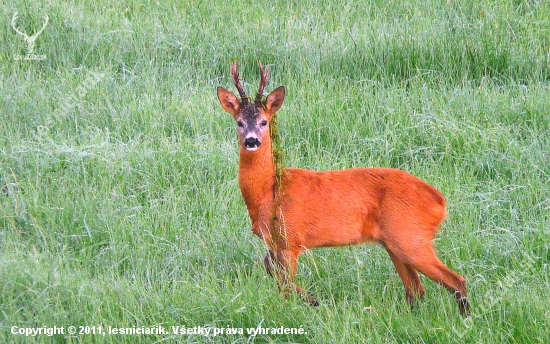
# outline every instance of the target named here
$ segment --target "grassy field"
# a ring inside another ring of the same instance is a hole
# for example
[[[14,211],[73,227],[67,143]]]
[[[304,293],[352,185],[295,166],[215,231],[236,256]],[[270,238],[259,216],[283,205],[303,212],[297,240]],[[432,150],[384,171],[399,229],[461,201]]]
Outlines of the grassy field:
[[[115,1],[14,1],[0,6],[0,342],[78,343],[166,342],[427,343],[546,343],[550,341],[550,2],[543,0],[487,1],[483,0],[339,1]],[[395,167],[409,171],[440,189],[447,199],[449,215],[435,243],[442,261],[467,279],[473,314],[467,321],[460,317],[452,295],[425,277],[426,297],[412,312],[406,305],[403,285],[384,249],[371,245],[314,250],[301,256],[297,284],[315,292],[322,305],[313,309],[296,297],[285,301],[260,264],[266,247],[251,233],[249,220],[237,183],[238,150],[234,120],[218,105],[216,86],[232,89],[229,65],[236,58],[249,93],[258,86],[257,59],[270,66],[271,76],[266,93],[281,84],[287,87],[286,101],[278,116],[285,152],[285,165],[319,170],[369,166]],[[36,39],[33,52],[10,24],[17,10],[16,28],[31,35],[42,27],[46,14],[50,23]],[[168,334],[97,334],[112,328],[160,328],[166,328]],[[248,328],[301,330],[301,334],[248,334]],[[65,334],[26,336],[21,332],[62,326]],[[192,330],[194,334],[172,334],[173,326]]]

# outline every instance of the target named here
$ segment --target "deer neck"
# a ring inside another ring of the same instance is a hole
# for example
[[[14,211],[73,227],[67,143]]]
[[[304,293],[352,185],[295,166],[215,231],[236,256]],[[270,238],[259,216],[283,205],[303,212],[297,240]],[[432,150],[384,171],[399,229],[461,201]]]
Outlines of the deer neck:
[[[239,176],[239,182],[242,195],[253,221],[261,209],[272,204],[274,197],[274,191],[275,175],[271,142],[270,138],[265,138],[256,151],[249,151],[241,146],[240,151]]]

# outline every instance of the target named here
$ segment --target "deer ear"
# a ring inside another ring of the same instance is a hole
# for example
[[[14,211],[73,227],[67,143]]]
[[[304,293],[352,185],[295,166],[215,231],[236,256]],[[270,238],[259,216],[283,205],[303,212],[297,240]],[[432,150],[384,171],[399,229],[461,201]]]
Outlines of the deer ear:
[[[284,86],[280,86],[271,92],[267,97],[265,103],[266,109],[273,114],[274,113],[279,110],[283,103],[285,94],[285,88]]]
[[[217,87],[217,94],[222,107],[229,113],[234,116],[237,114],[240,108],[240,102],[235,95],[234,95],[229,91],[221,87]]]

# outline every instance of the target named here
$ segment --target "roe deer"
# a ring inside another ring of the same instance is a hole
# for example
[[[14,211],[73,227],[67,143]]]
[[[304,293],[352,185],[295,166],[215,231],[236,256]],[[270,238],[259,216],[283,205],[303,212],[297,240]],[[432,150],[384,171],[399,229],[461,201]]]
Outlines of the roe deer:
[[[425,290],[417,273],[420,272],[454,293],[461,315],[469,315],[470,308],[464,279],[441,262],[436,255],[432,241],[438,228],[446,216],[445,199],[437,189],[404,171],[391,168],[358,168],[320,172],[294,168],[285,168],[278,182],[276,175],[270,135],[270,122],[283,103],[285,92],[284,86],[278,87],[263,100],[263,92],[268,76],[268,68],[260,65],[261,83],[254,102],[247,96],[239,78],[235,61],[231,67],[233,81],[239,92],[240,100],[228,90],[218,86],[217,94],[222,107],[233,116],[237,123],[240,157],[238,178],[241,191],[251,219],[253,233],[263,240],[269,249],[263,260],[267,272],[277,278],[279,289],[286,294],[293,289],[311,304],[318,305],[318,300],[311,294],[294,284],[298,257],[303,249],[373,242],[381,244],[387,251],[405,287],[407,302],[412,306],[415,299],[423,297]]]

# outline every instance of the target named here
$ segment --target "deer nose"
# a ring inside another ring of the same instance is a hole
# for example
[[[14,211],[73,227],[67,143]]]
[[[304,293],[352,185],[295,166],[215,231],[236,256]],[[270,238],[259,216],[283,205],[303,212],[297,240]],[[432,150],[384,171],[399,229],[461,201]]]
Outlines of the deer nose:
[[[244,144],[245,148],[249,150],[255,150],[260,146],[261,142],[255,137],[250,137],[245,139]]]

